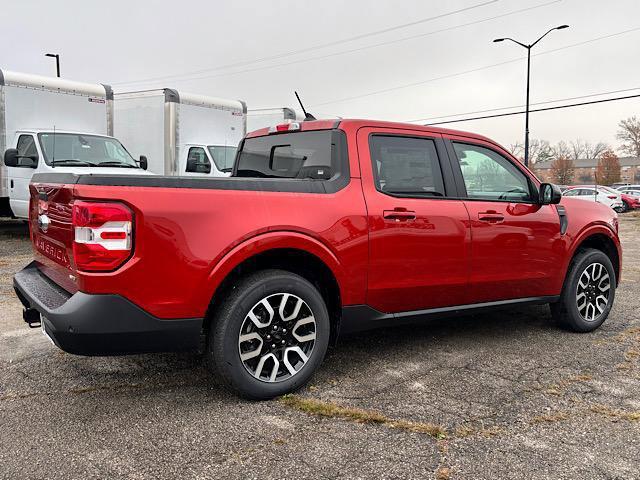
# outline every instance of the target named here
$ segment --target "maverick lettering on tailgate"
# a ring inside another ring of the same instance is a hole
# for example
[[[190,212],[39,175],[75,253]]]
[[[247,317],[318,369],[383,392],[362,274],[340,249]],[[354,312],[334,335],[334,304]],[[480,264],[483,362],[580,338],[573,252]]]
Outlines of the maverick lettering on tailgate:
[[[69,261],[64,248],[53,243],[37,235],[36,240],[36,246],[39,252],[51,259],[62,265],[67,266],[69,265]]]

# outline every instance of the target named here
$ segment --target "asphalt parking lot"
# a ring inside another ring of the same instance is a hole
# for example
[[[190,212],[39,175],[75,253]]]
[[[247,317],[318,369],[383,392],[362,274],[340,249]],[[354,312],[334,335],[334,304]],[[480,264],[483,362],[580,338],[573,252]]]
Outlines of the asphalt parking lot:
[[[26,227],[21,222],[0,222],[0,478],[159,478],[165,479],[227,478],[310,478],[629,479],[640,477],[640,213],[620,215],[625,265],[613,312],[601,329],[591,335],[562,332],[551,322],[547,307],[522,307],[513,311],[444,320],[423,325],[376,331],[348,338],[333,349],[310,385],[292,397],[261,403],[243,401],[225,392],[196,355],[151,355],[110,358],[84,358],[63,353],[21,320],[21,307],[11,288],[12,275],[32,258]]]

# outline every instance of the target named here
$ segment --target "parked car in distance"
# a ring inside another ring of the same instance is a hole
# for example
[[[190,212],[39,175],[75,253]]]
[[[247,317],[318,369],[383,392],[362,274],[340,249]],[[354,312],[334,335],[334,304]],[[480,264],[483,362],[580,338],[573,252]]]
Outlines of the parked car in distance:
[[[486,137],[465,132],[399,123],[362,120],[320,120],[282,124],[252,132],[242,140],[231,178],[86,175],[70,174],[35,176],[31,188],[30,226],[35,260],[14,277],[14,287],[23,305],[25,322],[40,326],[59,348],[75,354],[90,355],[205,349],[209,365],[231,389],[250,399],[267,399],[290,392],[304,385],[322,362],[328,346],[344,333],[444,316],[531,304],[550,304],[553,318],[563,327],[578,332],[595,331],[606,319],[614,302],[622,260],[617,214],[603,204],[562,196],[556,186],[541,182],[504,148]]]
[[[611,185],[612,188],[619,189],[626,187],[630,185],[629,183],[620,182],[616,182]]]
[[[600,187],[606,191],[616,195],[616,196],[620,196],[621,201],[623,202],[623,208],[622,212],[624,212],[635,209],[640,208],[640,198],[627,194],[623,192],[612,187],[604,186]],[[636,192],[640,195],[640,191]]]
[[[640,185],[625,185],[627,186],[618,187],[618,191],[619,190],[627,194],[633,194],[637,193],[640,194]]]
[[[608,206],[617,212],[624,212],[625,206],[619,193],[613,193],[604,189],[600,186],[572,186],[563,193],[563,196],[570,197],[574,197],[583,200],[601,203]]]

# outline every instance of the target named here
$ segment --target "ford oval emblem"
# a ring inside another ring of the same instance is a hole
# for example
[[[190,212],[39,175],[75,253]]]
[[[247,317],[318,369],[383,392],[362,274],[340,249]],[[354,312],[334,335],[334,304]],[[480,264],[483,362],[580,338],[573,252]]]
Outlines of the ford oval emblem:
[[[50,224],[50,220],[48,216],[45,214],[43,214],[38,216],[38,223],[39,227],[42,232],[46,233],[48,229]]]

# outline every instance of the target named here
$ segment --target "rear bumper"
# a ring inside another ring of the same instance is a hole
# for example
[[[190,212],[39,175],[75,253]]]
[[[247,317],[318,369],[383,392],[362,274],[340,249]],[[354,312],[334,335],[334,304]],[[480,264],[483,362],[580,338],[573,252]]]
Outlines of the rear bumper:
[[[71,294],[62,289],[41,273],[34,262],[14,276],[14,289],[25,308],[37,310],[40,314],[43,327],[48,335],[58,347],[67,352],[80,355],[113,355],[139,353],[195,350],[199,347],[203,322],[202,318],[167,320],[154,317],[122,296],[116,295],[93,295],[80,292]]]

